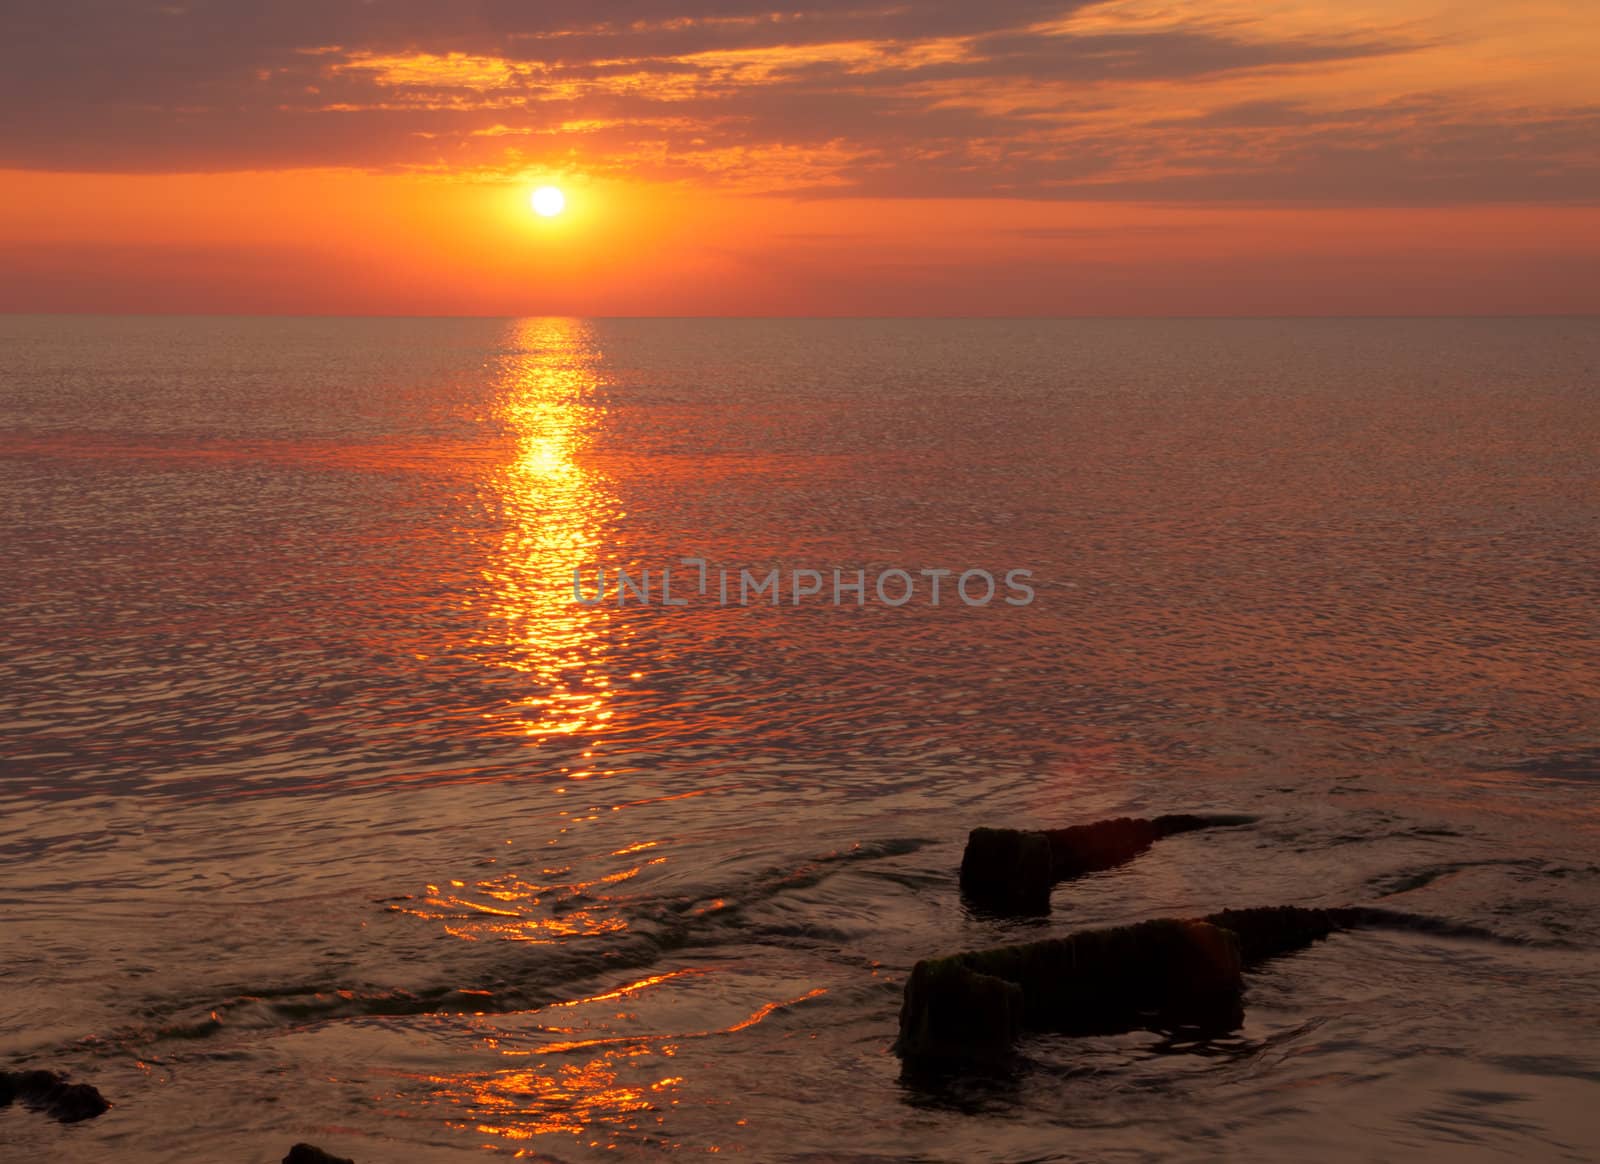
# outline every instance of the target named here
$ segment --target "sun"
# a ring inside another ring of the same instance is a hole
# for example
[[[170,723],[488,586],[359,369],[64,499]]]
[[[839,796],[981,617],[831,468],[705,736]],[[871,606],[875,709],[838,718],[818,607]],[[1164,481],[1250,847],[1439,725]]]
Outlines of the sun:
[[[545,217],[552,217],[561,213],[565,207],[565,196],[561,190],[552,186],[544,186],[535,190],[531,197],[531,204],[536,213]]]

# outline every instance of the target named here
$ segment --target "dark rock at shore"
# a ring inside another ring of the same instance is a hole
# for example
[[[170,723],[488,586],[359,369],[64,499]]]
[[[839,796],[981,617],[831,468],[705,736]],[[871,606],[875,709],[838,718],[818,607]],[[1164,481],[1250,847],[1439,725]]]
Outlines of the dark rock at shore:
[[[334,1156],[315,1146],[302,1142],[294,1145],[283,1159],[282,1164],[354,1164],[352,1159]]]
[[[112,1106],[95,1088],[87,1084],[68,1082],[65,1077],[49,1070],[30,1070],[17,1072],[0,1072],[0,1107],[16,1101],[65,1123],[71,1123],[99,1116]]]
[[[1051,890],[1056,881],[1050,841],[1045,832],[1008,829],[976,828],[969,834],[960,869],[961,894],[970,902],[995,911],[1019,914],[1045,914],[1049,912]]]
[[[904,1059],[924,1061],[959,1057],[965,1064],[1004,1062],[1022,1031],[1027,998],[1020,983],[973,968],[965,956],[958,956],[925,960],[916,964],[906,985],[896,1049]]]
[[[1205,920],[1236,933],[1247,968],[1280,955],[1300,950],[1336,932],[1363,929],[1382,929],[1448,938],[1518,944],[1522,943],[1481,927],[1440,918],[1375,907],[1314,907],[1280,906],[1223,910],[1209,915]]]
[[[1304,948],[1336,932],[1357,928],[1397,928],[1464,937],[1495,938],[1478,928],[1367,907],[1324,908],[1277,906],[1222,910],[1196,920],[1166,919],[924,960],[916,963],[906,983],[896,1050],[909,1064],[971,1068],[1005,1064],[1014,1040],[1025,1031],[1082,1035],[1116,1033],[1130,1030],[1187,1028],[1216,1033],[1236,1028],[1243,1018],[1241,970]]]
[[[1004,1061],[1016,1037],[1025,1031],[1087,1035],[1119,1032],[1144,1027],[1159,1029],[1192,1028],[1216,1032],[1235,1029],[1242,1020],[1241,959],[1235,934],[1207,922],[1163,919],[1119,928],[1088,931],[1062,938],[964,953],[918,962],[907,981],[896,1050],[906,1061],[920,1065],[949,1063],[964,1067]]]
[[[976,828],[970,833],[961,864],[960,883],[963,895],[973,904],[989,910],[1011,914],[1048,914],[1052,887],[1060,881],[1128,863],[1163,837],[1210,827],[1250,823],[1254,817],[1172,814],[1149,819],[1125,817],[1053,830],[1023,830],[1004,828]]]
[[[1302,949],[1338,930],[1350,928],[1357,920],[1357,910],[1280,906],[1243,909],[1227,909],[1208,915],[1205,920],[1235,934],[1244,964],[1251,967],[1270,958]]]
[[[1366,907],[1312,908],[1299,905],[1273,905],[1245,910],[1224,910],[1187,921],[1169,918],[1113,929],[1093,929],[1064,937],[925,959],[911,968],[894,1049],[908,1064],[973,1068],[1006,1063],[1015,1039],[1030,1030],[1065,1034],[1113,1034],[1131,1030],[1189,1028],[1215,1033],[1235,1029],[1244,1018],[1242,970],[1304,948],[1342,930],[1378,927],[1489,940],[1497,936],[1473,927]]]

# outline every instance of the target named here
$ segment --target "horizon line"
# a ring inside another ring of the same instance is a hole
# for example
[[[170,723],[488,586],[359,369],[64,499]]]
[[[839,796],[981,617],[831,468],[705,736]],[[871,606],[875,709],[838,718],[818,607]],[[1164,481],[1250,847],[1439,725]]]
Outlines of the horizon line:
[[[1548,319],[1600,319],[1600,311],[1550,312],[1515,312],[1231,313],[981,314],[945,313],[876,315],[862,314],[618,314],[530,313],[444,313],[240,311],[152,311],[0,310],[0,317],[49,317],[250,319],[496,320],[543,319],[707,321],[962,321],[1224,320],[1297,320]]]

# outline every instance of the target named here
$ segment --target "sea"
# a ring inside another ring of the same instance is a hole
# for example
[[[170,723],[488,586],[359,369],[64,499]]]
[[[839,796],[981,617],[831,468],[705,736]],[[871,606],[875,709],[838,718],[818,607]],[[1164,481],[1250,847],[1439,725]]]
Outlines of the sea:
[[[363,1164],[729,1156],[765,1161],[1595,1160],[1600,1150],[1600,318],[919,320],[493,319],[3,316],[0,330],[0,1068],[48,1068],[96,1086],[114,1106],[68,1126],[17,1103],[0,1110],[0,1161],[267,1164],[302,1140]],[[1154,918],[1279,904],[1374,907],[1456,925],[1343,932],[1248,973],[1244,1026],[1228,1034],[1029,1035],[1006,1069],[928,1079],[905,1073],[894,1049],[904,981],[918,959]],[[1045,828],[1175,812],[1241,813],[1253,823],[1166,838],[1126,865],[1057,886],[1049,917],[999,918],[963,903],[955,874],[972,827]]]

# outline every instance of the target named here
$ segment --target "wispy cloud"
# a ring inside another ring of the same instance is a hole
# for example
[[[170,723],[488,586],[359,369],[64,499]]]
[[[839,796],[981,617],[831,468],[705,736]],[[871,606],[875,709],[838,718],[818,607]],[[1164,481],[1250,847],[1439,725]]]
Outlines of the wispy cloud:
[[[1492,76],[1471,67],[1475,43],[1470,32],[1328,8],[1319,20],[1301,4],[1243,8],[1215,0],[1175,10],[1115,2],[824,0],[779,13],[751,0],[543,5],[487,0],[445,6],[420,0],[285,0],[272,4],[167,0],[161,3],[13,0],[0,19],[0,167],[127,172],[205,171],[335,166],[505,178],[552,170],[811,196],[968,197],[1373,203],[1594,201],[1600,194],[1600,167],[1590,146],[1600,128],[1600,100],[1518,90],[1516,60]],[[1552,38],[1549,53],[1576,52]]]

